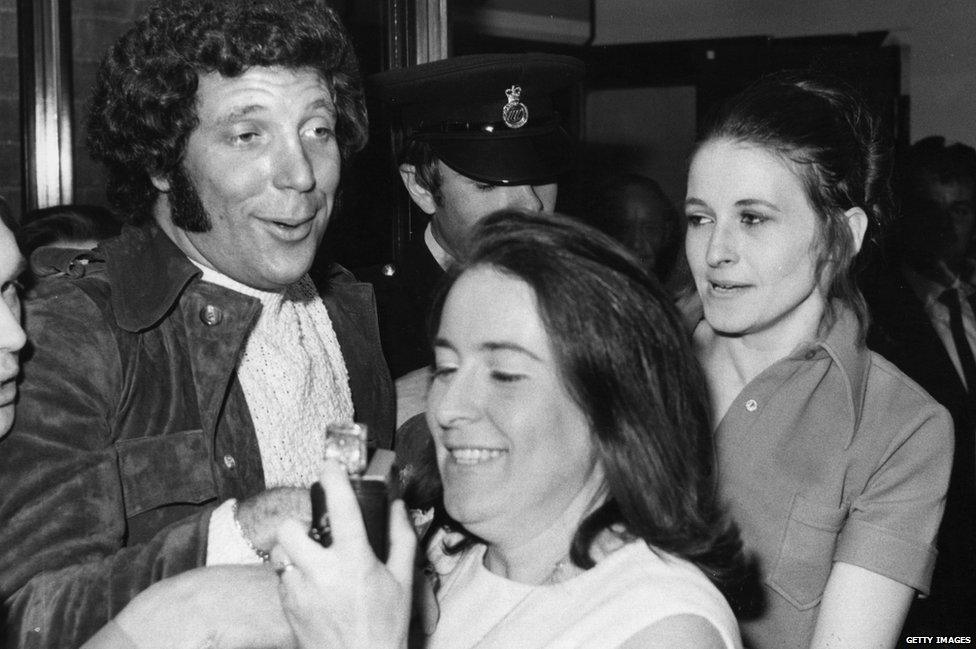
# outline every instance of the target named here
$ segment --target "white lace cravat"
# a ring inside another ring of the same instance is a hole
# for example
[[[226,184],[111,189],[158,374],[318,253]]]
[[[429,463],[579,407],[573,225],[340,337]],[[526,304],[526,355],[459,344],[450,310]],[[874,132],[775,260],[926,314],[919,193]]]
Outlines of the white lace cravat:
[[[203,280],[258,298],[262,303],[262,311],[247,341],[238,374],[258,439],[266,486],[309,486],[317,479],[322,465],[325,430],[329,423],[353,421],[353,409],[348,374],[328,312],[311,279],[306,275],[281,293],[262,291],[245,286],[209,268],[203,268]]]

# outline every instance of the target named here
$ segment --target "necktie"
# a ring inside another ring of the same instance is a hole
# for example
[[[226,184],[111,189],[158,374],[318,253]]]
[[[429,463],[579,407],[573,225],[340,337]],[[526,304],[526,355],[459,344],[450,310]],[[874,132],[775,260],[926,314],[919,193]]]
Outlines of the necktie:
[[[938,300],[948,307],[950,318],[950,331],[959,358],[967,388],[970,395],[976,395],[976,358],[966,336],[963,324],[960,298],[957,289],[950,288],[944,291]]]

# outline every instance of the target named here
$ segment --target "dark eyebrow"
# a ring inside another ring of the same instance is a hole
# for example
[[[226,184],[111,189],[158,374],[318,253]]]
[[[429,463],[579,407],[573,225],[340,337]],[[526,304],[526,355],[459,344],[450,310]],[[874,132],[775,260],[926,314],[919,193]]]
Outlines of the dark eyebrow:
[[[759,199],[750,199],[741,199],[734,204],[738,207],[744,207],[763,206],[778,212],[781,210],[775,204]],[[697,198],[692,197],[686,199],[684,204],[687,207],[693,206],[706,208],[710,207],[702,200]]]
[[[455,349],[453,345],[448,341],[445,338],[439,337],[433,341],[432,346],[436,348],[439,347],[448,349],[453,350]]]
[[[329,99],[323,97],[316,100],[309,104],[308,109],[316,109],[323,108],[332,115],[336,115],[336,109],[334,103]]]
[[[253,104],[249,105],[236,107],[218,120],[218,123],[225,124],[231,124],[238,120],[243,119],[252,113],[262,110],[264,107],[257,104]]]
[[[268,110],[266,106],[259,104],[251,104],[234,108],[228,113],[219,119],[217,123],[224,124],[231,124],[239,120],[246,118],[251,114],[265,110]],[[336,114],[336,110],[334,105],[328,97],[321,97],[309,103],[306,109],[311,110],[324,109],[334,118]]]
[[[537,361],[543,362],[541,358],[531,351],[515,343],[509,342],[487,342],[480,345],[479,349],[486,352],[509,351],[524,354]],[[452,351],[456,351],[455,347],[446,339],[439,337],[433,341],[433,347],[447,349]]]
[[[735,205],[739,207],[744,207],[763,206],[778,212],[781,210],[775,204],[759,199],[743,199],[736,202]]]
[[[489,352],[502,351],[510,351],[526,355],[537,361],[542,362],[541,358],[531,351],[515,343],[509,342],[487,342],[480,345],[481,349]]]

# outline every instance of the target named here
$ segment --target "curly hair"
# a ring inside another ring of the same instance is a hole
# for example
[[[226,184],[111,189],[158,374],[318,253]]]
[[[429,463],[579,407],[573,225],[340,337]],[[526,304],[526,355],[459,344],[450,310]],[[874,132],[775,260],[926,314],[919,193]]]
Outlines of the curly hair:
[[[553,347],[564,385],[588,419],[594,447],[605,474],[608,499],[582,521],[571,544],[571,560],[584,569],[595,565],[589,551],[601,531],[618,529],[625,539],[642,539],[653,548],[673,553],[695,563],[730,598],[751,576],[736,525],[730,522],[718,500],[714,453],[704,377],[676,309],[664,288],[623,245],[585,224],[562,216],[501,211],[478,223],[477,247],[465,261],[451,267],[430,313],[432,330],[439,321],[450,286],[469,268],[488,267],[525,282],[534,290],[541,319]]]
[[[108,172],[107,195],[112,206],[132,224],[147,220],[158,193],[150,179],[156,175],[169,176],[181,162],[189,135],[198,124],[195,105],[199,75],[215,72],[233,78],[256,66],[314,69],[329,86],[337,113],[336,134],[343,160],[364,146],[369,133],[357,58],[347,34],[334,11],[318,0],[159,0],[106,54],[98,73],[88,115],[88,147],[92,157],[106,166]]]
[[[764,77],[724,104],[705,129],[698,148],[715,139],[726,139],[760,146],[780,156],[796,170],[811,206],[820,217],[817,272],[829,300],[836,297],[855,311],[863,338],[868,322],[867,304],[854,282],[856,248],[844,213],[851,208],[861,208],[868,217],[867,239],[877,238],[879,230],[890,218],[893,203],[890,181],[892,166],[892,147],[882,128],[879,120],[856,91],[844,82],[831,76],[808,72],[786,71]]]

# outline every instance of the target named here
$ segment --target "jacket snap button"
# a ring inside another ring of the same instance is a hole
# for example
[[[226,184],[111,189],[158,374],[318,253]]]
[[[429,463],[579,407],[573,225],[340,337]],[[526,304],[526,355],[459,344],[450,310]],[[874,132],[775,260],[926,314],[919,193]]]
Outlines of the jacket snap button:
[[[758,407],[757,401],[753,399],[749,399],[745,404],[746,411],[752,412],[756,411]]]
[[[223,457],[223,461],[227,469],[234,469],[236,466],[236,460],[232,455],[228,454]]]
[[[200,312],[200,318],[203,323],[208,326],[213,326],[218,324],[222,321],[223,315],[222,310],[213,305],[205,305]]]

